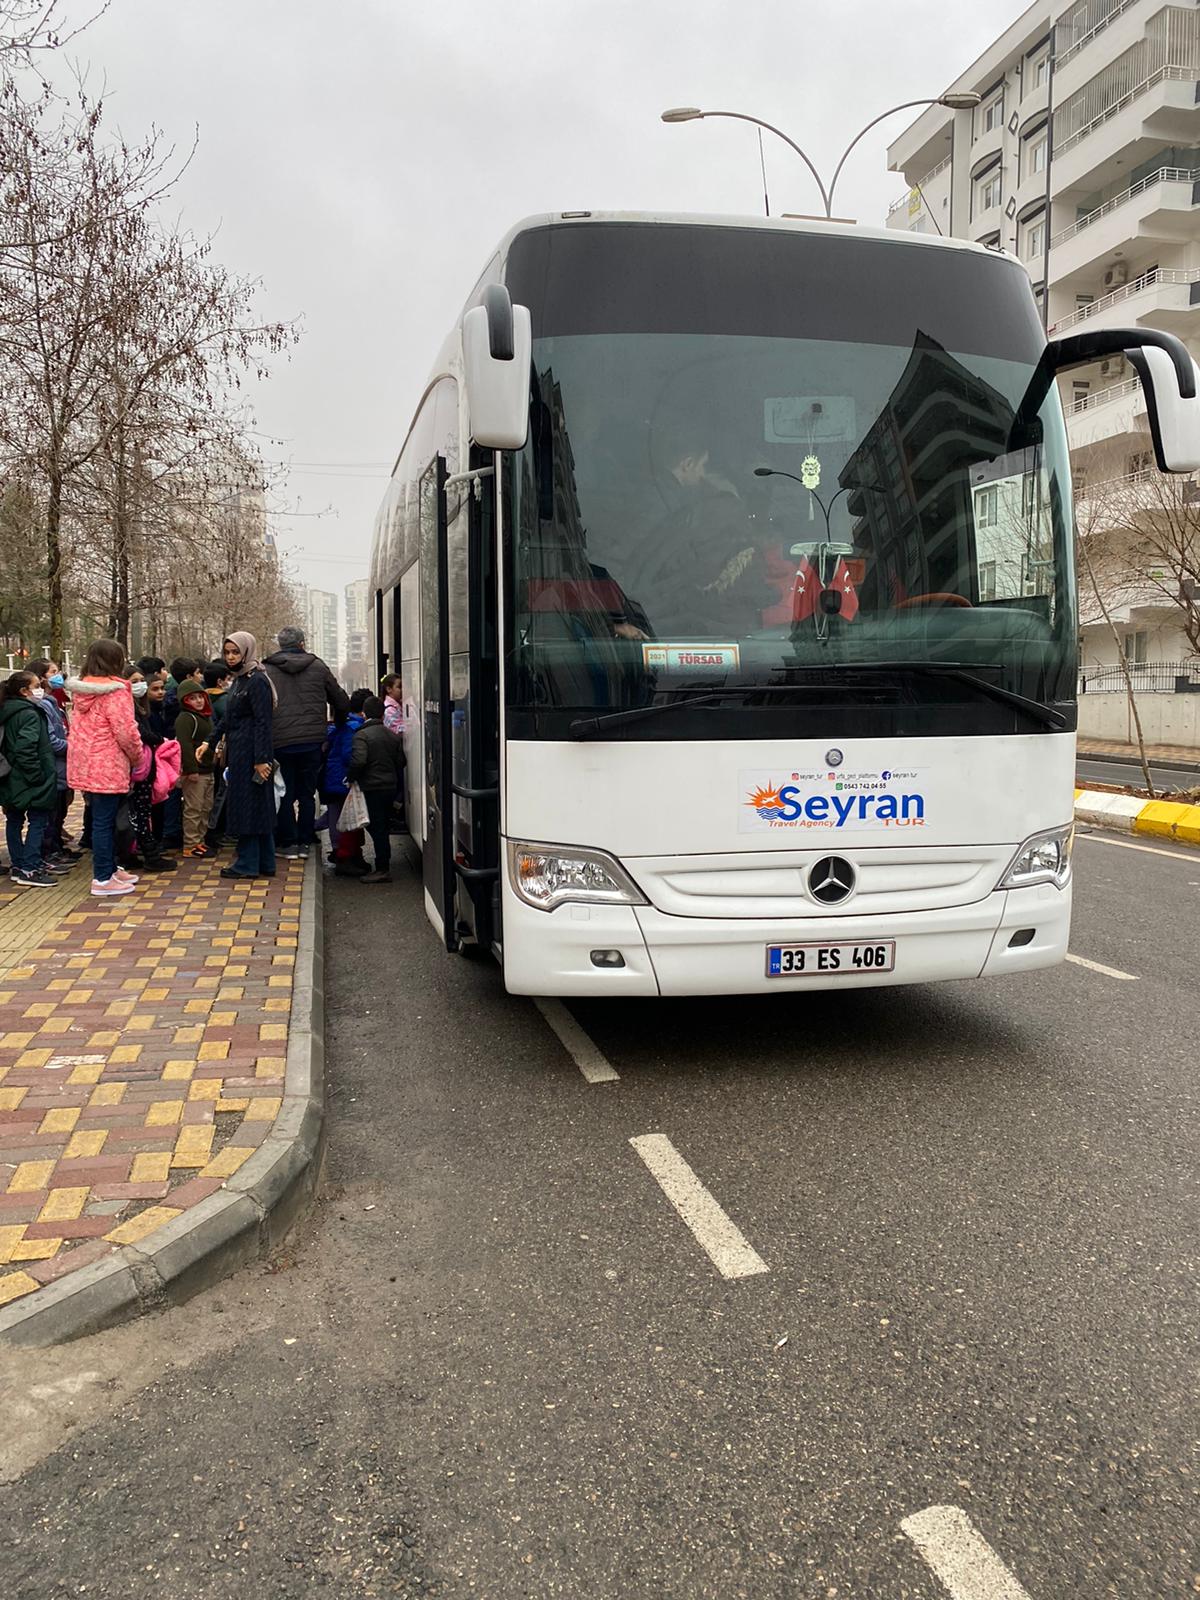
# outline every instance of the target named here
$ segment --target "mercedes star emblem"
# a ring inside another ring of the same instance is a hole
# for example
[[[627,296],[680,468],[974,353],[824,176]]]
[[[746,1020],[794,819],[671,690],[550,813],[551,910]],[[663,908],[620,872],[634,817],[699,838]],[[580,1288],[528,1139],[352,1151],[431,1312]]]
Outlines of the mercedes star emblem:
[[[815,900],[826,905],[836,904],[846,899],[853,891],[855,883],[855,872],[850,863],[843,858],[829,855],[817,861],[811,869],[808,876],[809,889]]]

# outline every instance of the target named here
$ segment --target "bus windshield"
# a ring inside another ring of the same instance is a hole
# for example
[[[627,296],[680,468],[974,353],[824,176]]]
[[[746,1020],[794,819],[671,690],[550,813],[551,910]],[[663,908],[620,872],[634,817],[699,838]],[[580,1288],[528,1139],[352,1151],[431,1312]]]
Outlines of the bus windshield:
[[[976,255],[766,230],[614,227],[591,229],[591,248],[574,246],[570,288],[560,290],[547,245],[512,294],[531,302],[535,333],[530,437],[505,465],[509,736],[567,738],[579,720],[696,696],[686,715],[620,718],[620,737],[646,739],[1017,732],[1074,724],[1075,640],[1068,446],[1056,388],[1036,383],[1042,342],[1026,277],[1013,264]],[[1021,710],[1020,699],[1059,706],[1048,724]],[[679,259],[652,259],[660,246]]]

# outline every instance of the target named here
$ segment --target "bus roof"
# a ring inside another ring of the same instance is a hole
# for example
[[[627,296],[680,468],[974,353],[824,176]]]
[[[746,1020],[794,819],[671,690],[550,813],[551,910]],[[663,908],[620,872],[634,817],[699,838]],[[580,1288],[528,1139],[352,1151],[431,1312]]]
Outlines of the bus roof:
[[[1019,265],[1016,256],[960,238],[926,234],[812,218],[764,217],[737,215],[573,210],[527,216],[510,228],[490,258],[505,257],[513,240],[522,233],[547,226],[570,226],[582,223],[636,223],[660,226],[681,226],[746,229],[827,236],[926,248],[954,250],[992,257],[1003,256]]]

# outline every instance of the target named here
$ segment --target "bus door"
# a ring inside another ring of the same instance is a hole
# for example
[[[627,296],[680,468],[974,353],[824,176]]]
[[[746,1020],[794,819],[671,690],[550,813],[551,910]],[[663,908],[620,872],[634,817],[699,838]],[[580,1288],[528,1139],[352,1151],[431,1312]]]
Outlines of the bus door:
[[[458,939],[488,951],[499,943],[499,690],[495,517],[496,485],[492,451],[472,450],[470,471],[481,474],[450,488],[448,543],[450,669],[452,704],[452,742],[450,782],[454,818],[451,865],[455,881],[454,914]]]
[[[447,725],[450,714],[450,658],[449,654],[446,459],[439,454],[421,477],[419,494],[421,613],[423,682],[421,686],[424,773],[420,792],[424,806],[422,873],[426,895],[440,921],[447,950],[457,948],[453,910],[454,891],[448,838],[450,741]]]

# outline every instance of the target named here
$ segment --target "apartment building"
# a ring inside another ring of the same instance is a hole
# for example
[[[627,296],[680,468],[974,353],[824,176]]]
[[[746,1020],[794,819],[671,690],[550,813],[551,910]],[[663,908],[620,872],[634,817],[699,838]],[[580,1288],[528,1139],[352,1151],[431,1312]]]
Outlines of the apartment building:
[[[304,623],[308,648],[323,659],[336,671],[339,658],[339,606],[336,594],[307,587],[304,591]]]
[[[372,622],[369,581],[364,578],[353,582],[345,587],[344,593],[346,628],[346,647],[343,665],[343,678],[348,687],[371,686],[376,682],[376,670],[373,666]]]
[[[1147,326],[1173,332],[1200,358],[1200,3],[1162,4],[1152,0],[1062,0],[1028,7],[949,88],[982,95],[974,111],[930,107],[889,147],[889,163],[907,185],[886,218],[888,227],[954,235],[1011,252],[1026,266],[1051,337],[1085,327]],[[1105,570],[1124,565],[1112,548],[1111,520],[1142,495],[1158,495],[1141,385],[1118,355],[1072,372],[1063,380],[1081,533],[1108,524]],[[1178,575],[1161,568],[1105,580],[1104,599],[1124,638],[1127,657],[1149,669],[1192,657],[1173,590]],[[1080,583],[1083,659],[1095,685],[1119,659],[1111,631],[1084,580]],[[1166,480],[1179,506],[1193,505],[1200,527],[1200,487]]]

